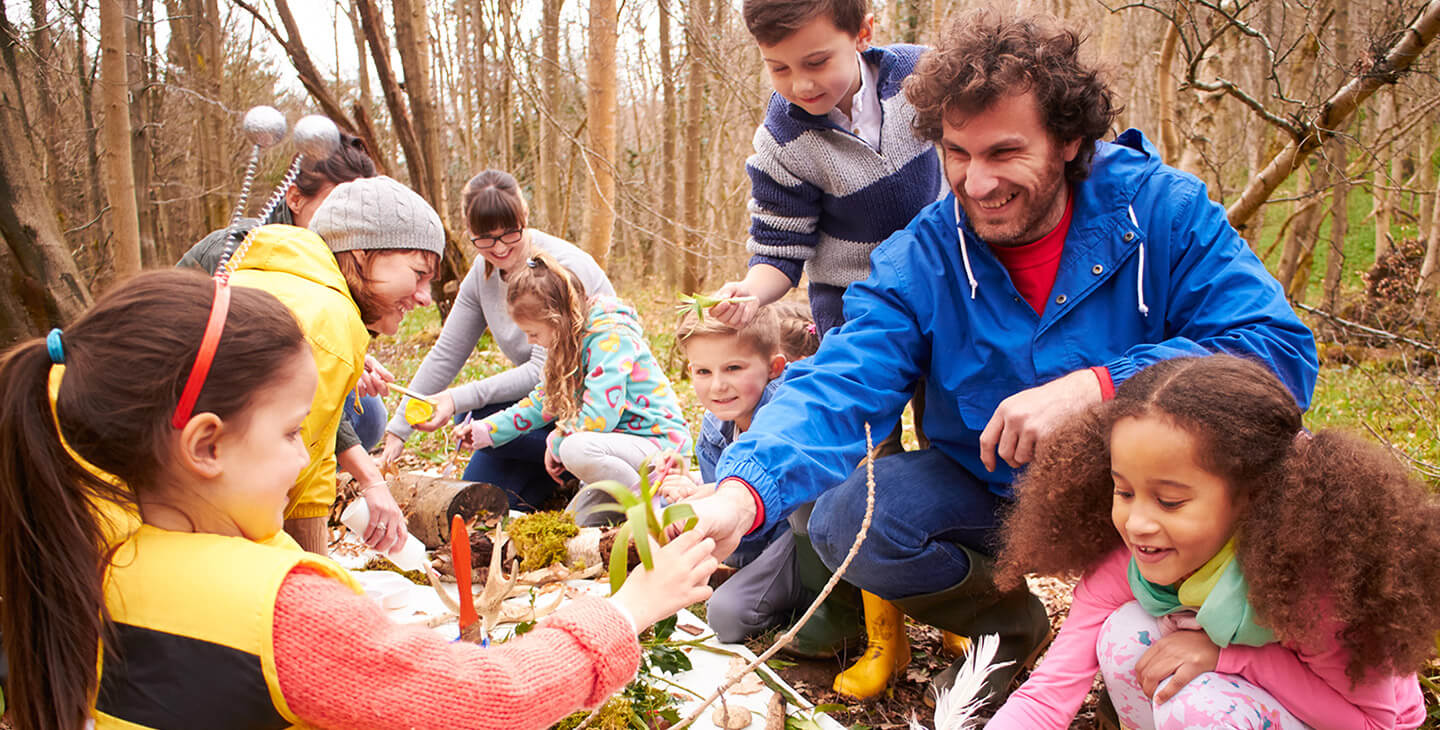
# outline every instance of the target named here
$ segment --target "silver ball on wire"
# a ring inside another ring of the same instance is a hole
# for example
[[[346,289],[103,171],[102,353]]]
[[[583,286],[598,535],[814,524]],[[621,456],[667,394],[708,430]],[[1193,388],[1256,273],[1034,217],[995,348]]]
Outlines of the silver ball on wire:
[[[316,160],[327,158],[338,150],[340,142],[339,130],[330,118],[320,115],[309,115],[296,122],[294,129],[294,142],[298,152],[309,159]]]
[[[252,144],[265,148],[271,147],[283,139],[287,130],[287,123],[284,114],[273,107],[264,105],[251,108],[245,115],[242,123],[243,131]]]

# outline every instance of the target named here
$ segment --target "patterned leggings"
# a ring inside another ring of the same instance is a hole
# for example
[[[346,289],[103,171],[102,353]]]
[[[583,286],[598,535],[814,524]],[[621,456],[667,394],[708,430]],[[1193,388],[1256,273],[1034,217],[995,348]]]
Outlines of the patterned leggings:
[[[1201,730],[1218,729],[1253,730],[1307,730],[1307,726],[1299,721],[1265,690],[1236,675],[1207,672],[1193,679],[1169,701],[1157,705],[1144,695],[1135,673],[1135,665],[1161,631],[1159,623],[1136,602],[1130,602],[1115,611],[1105,622],[1096,646],[1104,683],[1123,727],[1132,730]]]

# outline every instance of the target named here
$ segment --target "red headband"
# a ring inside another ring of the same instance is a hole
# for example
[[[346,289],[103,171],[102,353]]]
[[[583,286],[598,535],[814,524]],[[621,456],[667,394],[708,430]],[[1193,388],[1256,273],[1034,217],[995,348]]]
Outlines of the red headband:
[[[202,389],[215,355],[227,316],[231,298],[231,292],[227,276],[216,276],[214,280],[216,288],[211,310],[198,352],[172,419],[172,426],[177,429],[183,428],[189,420],[196,402]]]

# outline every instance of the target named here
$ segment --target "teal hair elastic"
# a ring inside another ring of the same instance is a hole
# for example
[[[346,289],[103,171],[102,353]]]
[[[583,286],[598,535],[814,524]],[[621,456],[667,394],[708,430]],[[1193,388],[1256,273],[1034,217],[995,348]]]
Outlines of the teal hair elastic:
[[[63,364],[65,361],[63,346],[61,338],[62,330],[59,328],[53,328],[48,334],[46,338],[46,343],[48,354],[53,364]]]

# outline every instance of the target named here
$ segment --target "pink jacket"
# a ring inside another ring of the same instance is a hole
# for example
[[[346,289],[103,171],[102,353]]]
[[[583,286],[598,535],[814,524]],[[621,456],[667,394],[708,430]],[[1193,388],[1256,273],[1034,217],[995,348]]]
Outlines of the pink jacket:
[[[1349,657],[1337,639],[1338,623],[1318,652],[1293,649],[1275,642],[1262,647],[1233,646],[1220,649],[1217,672],[1237,675],[1266,690],[1304,723],[1319,730],[1325,728],[1385,729],[1417,727],[1425,717],[1423,698],[1416,676],[1384,676],[1354,687],[1344,672]],[[1114,610],[1135,599],[1127,580],[1128,551],[1121,548],[1084,576],[1075,591],[1069,614],[1041,665],[986,726],[988,730],[1067,728],[1084,700],[1099,669],[1096,647],[1101,627]]]
[[[274,624],[275,655],[281,691],[290,708],[308,725],[319,728],[485,728],[526,730],[548,727],[572,711],[597,705],[635,676],[641,651],[630,621],[606,601],[588,598],[567,606],[522,637],[486,648],[466,643],[451,643],[425,627],[395,625],[375,604],[333,580],[299,568],[286,578],[277,597]]]

